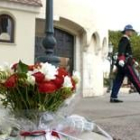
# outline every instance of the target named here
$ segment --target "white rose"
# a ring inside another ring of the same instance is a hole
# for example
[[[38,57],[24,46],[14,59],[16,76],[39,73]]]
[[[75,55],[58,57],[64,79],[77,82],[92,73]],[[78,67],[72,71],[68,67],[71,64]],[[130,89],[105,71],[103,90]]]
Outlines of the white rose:
[[[11,73],[12,75],[13,71],[11,68],[10,64],[6,62],[4,62],[3,65],[0,66],[0,71],[5,71],[7,73]]]
[[[35,77],[33,76],[28,73],[27,74],[27,82],[32,85],[35,85]]]
[[[31,75],[35,74],[36,73],[40,71],[37,69],[32,70],[34,71],[28,71],[28,74]]]
[[[68,76],[65,76],[64,79],[63,87],[68,88],[72,88],[73,86],[71,80],[72,79]]]
[[[80,73],[76,71],[74,73],[73,71],[73,76],[72,77],[73,79],[77,84],[80,80]]]
[[[57,68],[53,65],[46,62],[47,63],[41,63],[41,67],[40,72],[44,74],[45,75],[45,79],[49,81],[50,80],[54,80],[55,79],[57,74],[58,74]]]

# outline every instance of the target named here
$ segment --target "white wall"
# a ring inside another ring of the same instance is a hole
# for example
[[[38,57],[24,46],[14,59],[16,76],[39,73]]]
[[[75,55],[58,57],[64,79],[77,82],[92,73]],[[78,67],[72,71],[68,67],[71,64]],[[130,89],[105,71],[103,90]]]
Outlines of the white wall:
[[[55,26],[72,34],[75,36],[75,70],[80,71],[82,79],[81,83],[81,87],[82,91],[84,97],[98,95],[103,95],[103,71],[101,67],[102,63],[102,55],[100,54],[105,54],[106,49],[102,47],[104,37],[106,39],[108,34],[106,26],[101,19],[105,19],[100,17],[94,9],[94,4],[89,3],[90,0],[54,0],[54,14]],[[0,13],[5,11],[11,14],[16,19],[15,38],[16,38],[15,43],[11,44],[7,43],[0,43],[0,63],[4,61],[12,62],[16,62],[20,59],[27,63],[34,63],[35,32],[35,18],[45,19],[45,6],[46,0],[42,0],[44,6],[41,9],[39,13],[33,11],[33,6],[31,12],[26,10],[31,8],[25,7],[20,10],[21,4],[18,8],[14,8],[15,5],[12,5],[12,8],[9,7],[8,9],[0,7]],[[98,33],[98,42],[96,45],[92,39],[94,33]]]
[[[64,17],[82,26],[87,30],[91,30],[92,27],[94,29],[97,24],[97,20],[95,19],[97,19],[96,14],[93,8],[91,6],[89,9],[89,5],[85,5],[85,0],[64,0],[58,1],[60,0],[54,0],[54,20],[57,17]],[[45,18],[45,14],[46,2],[48,0],[42,0],[44,6],[43,7],[41,10],[40,14],[36,17],[42,18],[44,19]],[[87,1],[86,3],[88,3]]]
[[[102,19],[101,14],[101,12],[94,10],[96,9],[94,3],[91,3],[91,0],[64,0],[58,1],[60,0],[54,0],[54,14],[55,26],[63,30],[65,30],[75,35],[75,69],[81,73],[82,80],[81,82],[81,86],[82,92],[84,97],[91,96],[98,96],[103,94],[103,69],[102,67],[104,54],[105,56],[107,52],[107,44],[103,46],[103,41],[105,37],[107,41],[108,34],[106,24],[104,24],[104,16]],[[44,5],[37,17],[38,18],[44,19],[45,17],[45,12],[46,0],[42,0]],[[93,40],[92,42],[92,37],[94,33],[98,33],[98,39],[97,37],[98,43],[96,44]]]

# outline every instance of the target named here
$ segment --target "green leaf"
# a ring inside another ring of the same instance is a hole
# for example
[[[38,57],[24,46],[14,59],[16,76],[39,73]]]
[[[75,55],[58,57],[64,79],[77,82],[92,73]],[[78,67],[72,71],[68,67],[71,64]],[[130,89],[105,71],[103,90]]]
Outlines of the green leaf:
[[[27,73],[28,71],[28,65],[25,64],[21,61],[19,61],[17,68],[18,72],[21,73]]]
[[[18,77],[25,79],[27,78],[27,77],[26,73],[22,73],[24,72],[20,73],[17,73]]]

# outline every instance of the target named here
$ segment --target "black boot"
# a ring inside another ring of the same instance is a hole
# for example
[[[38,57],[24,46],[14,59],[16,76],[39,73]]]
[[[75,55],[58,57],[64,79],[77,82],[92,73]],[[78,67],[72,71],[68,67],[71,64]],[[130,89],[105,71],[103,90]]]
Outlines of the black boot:
[[[115,100],[115,98],[111,98],[110,101],[110,103],[122,103],[123,101],[116,98]]]

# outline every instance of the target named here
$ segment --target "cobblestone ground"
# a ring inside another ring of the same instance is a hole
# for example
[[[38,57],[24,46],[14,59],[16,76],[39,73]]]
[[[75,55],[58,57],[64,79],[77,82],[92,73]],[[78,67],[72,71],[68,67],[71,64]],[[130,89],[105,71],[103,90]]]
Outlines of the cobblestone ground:
[[[87,118],[92,120],[106,131],[112,136],[118,140],[140,140],[140,95],[137,93],[129,94],[127,93],[123,94],[124,93],[120,94],[120,98],[124,101],[124,103],[118,104],[113,104],[109,103],[109,94],[107,94],[104,96],[100,97],[88,98],[80,99],[80,100],[76,106],[74,112],[76,114],[82,115],[83,116]]]

